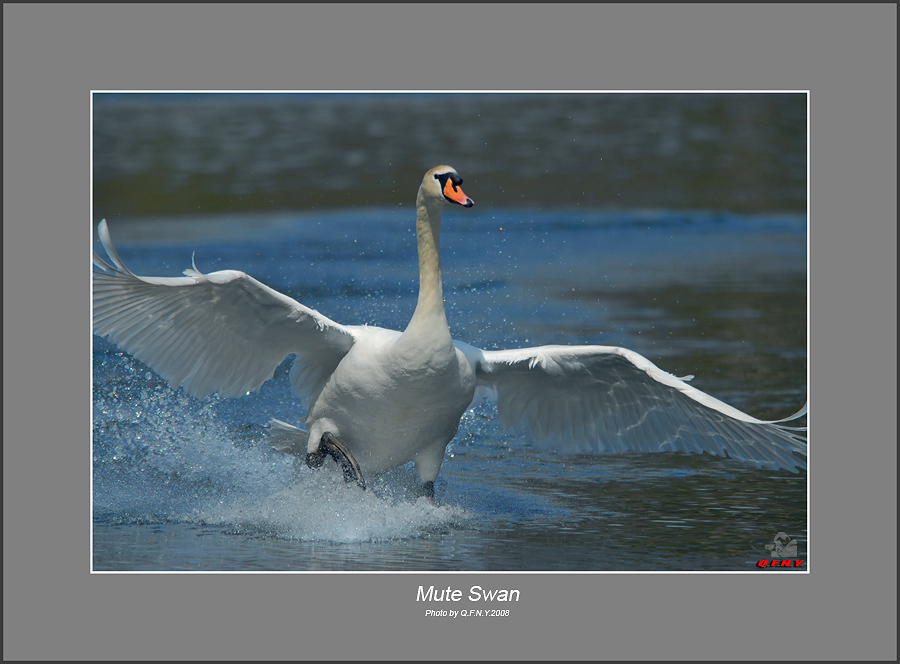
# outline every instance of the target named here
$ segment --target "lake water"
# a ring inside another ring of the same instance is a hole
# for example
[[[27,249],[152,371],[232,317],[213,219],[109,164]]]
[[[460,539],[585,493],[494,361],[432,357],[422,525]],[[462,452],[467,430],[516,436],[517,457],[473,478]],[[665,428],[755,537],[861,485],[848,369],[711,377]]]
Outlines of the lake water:
[[[494,422],[488,405],[468,413],[448,453],[436,486],[438,506],[415,500],[416,474],[410,465],[375,481],[367,493],[344,485],[337,471],[316,471],[269,448],[263,427],[271,416],[294,422],[304,412],[288,389],[285,364],[259,393],[234,400],[197,400],[167,386],[151,370],[94,336],[93,560],[94,570],[752,570],[778,531],[796,539],[806,558],[807,473],[758,470],[731,460],[678,454],[575,455],[537,448],[526,437],[503,432]],[[587,213],[505,212],[484,207],[446,212],[442,240],[448,318],[455,337],[488,349],[553,343],[622,345],[636,350],[675,375],[695,374],[694,385],[750,413],[771,419],[793,413],[806,399],[806,223],[804,217],[669,213]],[[239,268],[338,321],[403,328],[415,304],[417,275],[411,209],[327,213],[215,217],[110,224],[123,261],[139,275],[177,275],[194,257],[200,270]]]
[[[794,413],[807,399],[806,96],[799,94],[416,94],[96,94],[93,109],[93,224],[106,217],[123,259],[136,274],[178,276],[195,259],[200,270],[240,269],[341,323],[403,328],[416,304],[417,275],[413,199],[424,170],[443,162],[458,167],[476,207],[445,213],[442,244],[447,315],[455,338],[489,349],[558,343],[618,345],[634,349],[674,375],[695,374],[693,385],[758,417],[773,419]],[[752,570],[779,531],[795,539],[807,560],[807,474],[758,470],[727,459],[674,454],[605,456],[564,454],[533,446],[527,438],[500,430],[489,406],[467,413],[446,457],[436,488],[437,507],[414,499],[415,471],[403,467],[373,482],[365,493],[269,449],[263,426],[272,417],[295,422],[304,412],[288,389],[285,364],[259,393],[234,400],[195,400],[163,383],[150,369],[93,336],[93,569],[98,570]]]

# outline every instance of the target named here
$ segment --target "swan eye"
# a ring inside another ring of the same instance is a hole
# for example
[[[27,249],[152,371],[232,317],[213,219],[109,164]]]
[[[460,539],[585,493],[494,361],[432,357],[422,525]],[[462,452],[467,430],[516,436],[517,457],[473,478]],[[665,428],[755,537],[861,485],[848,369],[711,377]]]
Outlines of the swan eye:
[[[440,182],[442,190],[447,190],[448,180],[452,187],[452,191],[457,191],[463,180],[457,173],[452,172],[435,174],[434,178]]]

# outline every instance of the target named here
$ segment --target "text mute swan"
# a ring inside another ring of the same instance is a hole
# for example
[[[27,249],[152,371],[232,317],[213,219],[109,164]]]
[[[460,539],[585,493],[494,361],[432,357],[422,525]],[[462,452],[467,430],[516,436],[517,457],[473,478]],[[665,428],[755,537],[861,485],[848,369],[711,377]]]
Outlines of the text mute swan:
[[[758,420],[696,389],[631,350],[606,346],[549,346],[489,352],[451,338],[443,303],[439,238],[442,209],[447,203],[470,207],[474,202],[461,191],[462,178],[450,166],[439,166],[426,172],[416,199],[420,285],[416,310],[403,333],[372,326],[341,325],[239,271],[226,270],[205,274],[189,268],[181,278],[140,277],[129,271],[116,253],[104,220],[97,231],[112,264],[94,254],[93,299],[94,333],[104,336],[192,395],[235,397],[258,389],[288,355],[296,355],[290,374],[291,387],[308,411],[304,429],[273,419],[272,431],[275,448],[305,456],[310,467],[318,467],[328,454],[342,465],[346,478],[365,486],[365,478],[413,461],[427,497],[431,498],[446,448],[455,435],[463,413],[483,396],[494,398],[504,426],[528,430],[538,442],[580,452],[677,451],[727,456],[762,467],[794,471],[806,468],[807,429],[784,424],[805,415],[806,407],[787,419],[772,421]]]

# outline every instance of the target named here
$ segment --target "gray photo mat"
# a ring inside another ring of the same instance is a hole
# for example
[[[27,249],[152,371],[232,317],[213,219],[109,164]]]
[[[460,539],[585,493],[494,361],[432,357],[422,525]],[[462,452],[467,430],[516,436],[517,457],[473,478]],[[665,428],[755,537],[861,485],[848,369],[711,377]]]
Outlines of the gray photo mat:
[[[9,660],[550,659],[896,659],[896,5],[303,5],[6,5],[4,9],[4,657]],[[811,498],[809,543],[816,551],[814,567],[808,575],[645,574],[91,574],[90,443],[90,91],[133,90],[810,90],[810,328]],[[520,589],[522,598],[508,617],[475,622],[428,618],[415,598],[419,584],[463,588],[476,584]],[[865,557],[851,555],[865,541]]]

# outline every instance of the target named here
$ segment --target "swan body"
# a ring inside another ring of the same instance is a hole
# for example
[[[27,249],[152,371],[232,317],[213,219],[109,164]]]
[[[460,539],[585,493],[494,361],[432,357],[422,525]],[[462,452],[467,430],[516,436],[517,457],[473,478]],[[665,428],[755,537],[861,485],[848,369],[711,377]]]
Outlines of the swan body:
[[[460,175],[450,166],[439,166],[426,172],[417,196],[417,234],[420,275],[419,302],[404,332],[369,326],[341,325],[239,271],[228,270],[204,274],[193,268],[174,278],[136,276],[124,265],[113,246],[105,220],[97,230],[111,263],[94,254],[93,299],[94,333],[104,336],[192,395],[236,397],[261,387],[287,355],[296,355],[290,374],[292,388],[307,409],[304,428],[272,420],[272,441],[277,450],[306,455],[309,465],[319,465],[326,450],[360,481],[412,461],[430,496],[447,446],[454,437],[464,411],[484,397],[495,399],[501,421],[508,427],[529,431],[538,442],[580,452],[679,451],[729,456],[761,467],[794,471],[806,468],[806,429],[786,424],[806,414],[806,407],[784,420],[762,421],[729,406],[659,368],[634,351],[610,346],[550,346],[489,352],[451,338],[444,309],[440,265],[440,223],[444,205],[474,205],[462,191]]]

